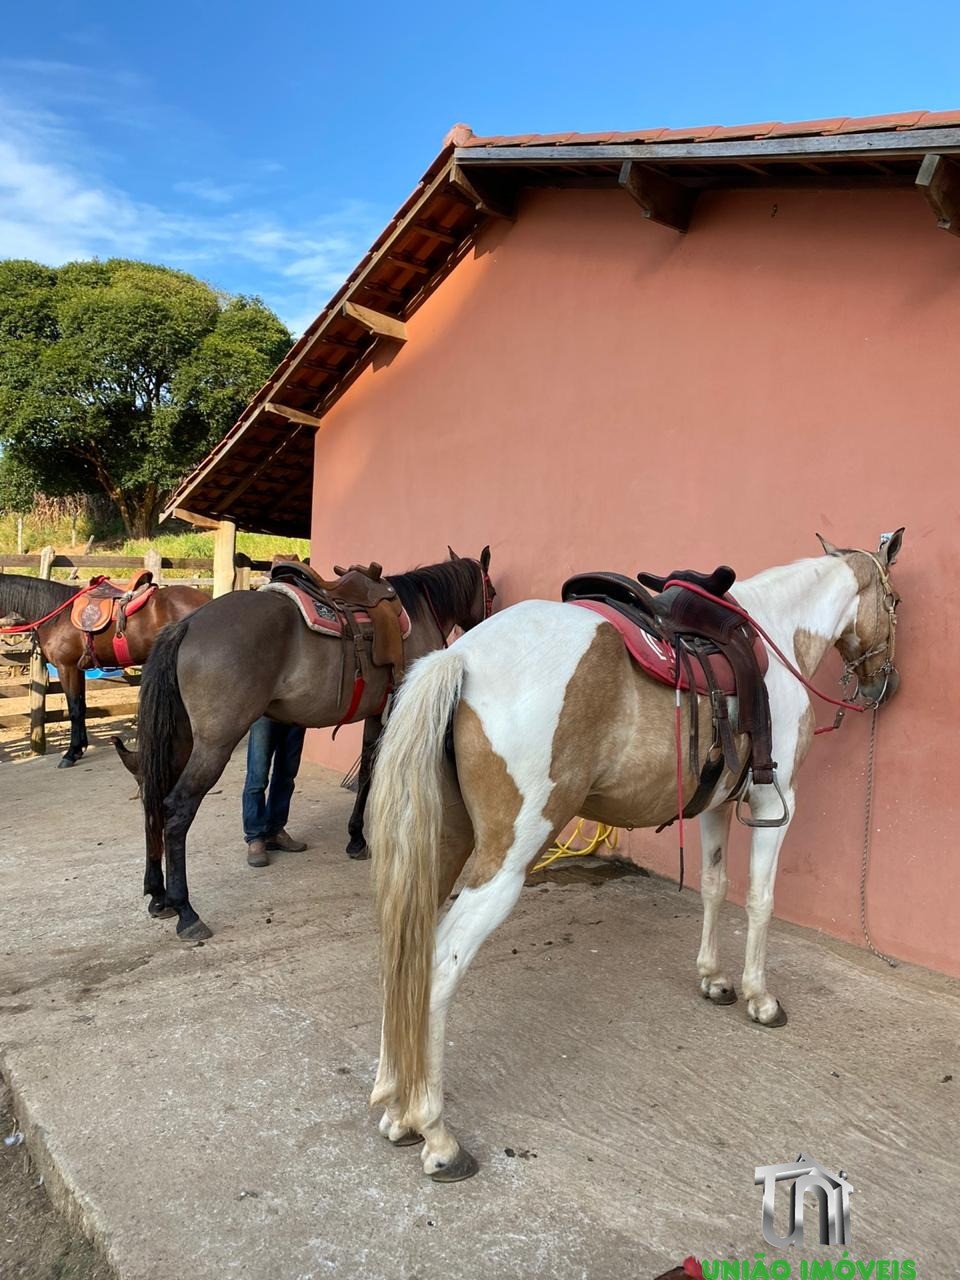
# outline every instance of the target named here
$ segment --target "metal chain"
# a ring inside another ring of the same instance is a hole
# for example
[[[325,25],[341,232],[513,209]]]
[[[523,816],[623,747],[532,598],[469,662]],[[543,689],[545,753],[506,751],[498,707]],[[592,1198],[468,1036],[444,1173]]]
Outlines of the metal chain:
[[[860,924],[863,935],[869,949],[874,955],[891,967],[897,967],[897,961],[879,950],[872,940],[866,921],[866,889],[872,829],[873,792],[877,721],[878,709],[875,705],[872,713],[866,777],[866,790],[864,836],[860,880]]]

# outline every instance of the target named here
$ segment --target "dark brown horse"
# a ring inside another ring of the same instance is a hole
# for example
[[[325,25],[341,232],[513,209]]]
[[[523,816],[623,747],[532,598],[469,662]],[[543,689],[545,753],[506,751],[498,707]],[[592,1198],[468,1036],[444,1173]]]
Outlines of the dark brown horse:
[[[350,696],[350,672],[344,670],[340,640],[316,635],[305,627],[296,605],[283,594],[267,591],[225,595],[162,634],[143,670],[138,725],[138,752],[129,752],[115,739],[122,761],[140,780],[145,819],[146,847],[145,895],[150,897],[148,909],[152,917],[178,916],[177,935],[192,942],[212,936],[189,902],[185,860],[187,834],[205,794],[216,784],[234,749],[256,719],[265,714],[280,722],[313,727],[330,727],[339,724]],[[404,645],[404,664],[443,646],[454,625],[468,631],[490,613],[495,593],[488,575],[490,551],[486,546],[478,560],[457,558],[388,578],[411,620],[412,629]],[[389,689],[389,669],[372,667],[353,721],[366,720],[359,793],[350,827],[352,856],[364,855],[362,822],[370,778],[371,762]],[[166,883],[160,859],[166,854]]]
[[[70,622],[70,608],[60,608],[78,593],[77,586],[14,574],[0,574],[0,617],[17,616],[30,623],[60,609],[55,616],[38,626],[34,631],[44,660],[55,666],[66,698],[71,727],[70,744],[60,763],[59,768],[73,767],[88,745],[85,721],[85,675],[78,665],[85,654],[84,635]],[[148,657],[157,633],[167,624],[179,621],[209,602],[209,595],[185,585],[157,589],[142,608],[130,616],[124,632],[133,665],[141,665]],[[96,659],[104,667],[116,666],[113,644],[116,628],[112,625],[93,636],[93,648]]]

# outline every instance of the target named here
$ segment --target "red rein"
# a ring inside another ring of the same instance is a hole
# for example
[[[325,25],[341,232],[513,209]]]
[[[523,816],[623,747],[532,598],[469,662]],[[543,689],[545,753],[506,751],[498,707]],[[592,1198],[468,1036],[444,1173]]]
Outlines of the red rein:
[[[669,580],[664,589],[676,586],[692,592],[706,599],[719,604],[742,618],[752,626],[769,646],[780,661],[808,691],[825,702],[843,709],[856,711],[861,713],[869,709],[859,704],[842,699],[837,699],[825,694],[812,685],[787,658],[765,630],[744,610],[730,600],[716,597],[692,583],[681,580]],[[823,726],[817,733],[830,731],[837,726]]]
[[[0,634],[18,634],[33,631],[65,610],[78,598],[90,592],[102,579],[98,577],[86,587],[78,591],[50,613],[39,619],[28,623],[12,626],[0,627]]]

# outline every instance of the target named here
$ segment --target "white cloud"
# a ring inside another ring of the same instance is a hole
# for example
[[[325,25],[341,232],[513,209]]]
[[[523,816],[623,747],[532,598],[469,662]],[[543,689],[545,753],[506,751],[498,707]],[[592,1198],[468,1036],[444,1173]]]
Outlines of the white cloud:
[[[299,220],[279,221],[269,202],[269,193],[244,185],[221,185],[210,179],[183,179],[173,190],[190,198],[186,203],[172,199],[168,208],[140,199],[96,174],[96,156],[84,137],[76,137],[54,111],[31,111],[0,97],[0,257],[27,257],[52,265],[79,258],[122,256],[149,259],[190,270],[221,286],[227,280],[235,291],[261,294],[297,333],[315,316],[369,246],[383,221],[370,207],[354,201],[319,216]],[[65,76],[76,70],[68,64],[46,64]]]

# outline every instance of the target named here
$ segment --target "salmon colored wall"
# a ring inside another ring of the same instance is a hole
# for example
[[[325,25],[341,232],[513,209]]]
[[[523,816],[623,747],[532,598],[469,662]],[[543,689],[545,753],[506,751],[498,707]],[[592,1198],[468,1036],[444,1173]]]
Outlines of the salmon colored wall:
[[[960,975],[960,858],[955,851],[960,704],[957,477],[960,458],[960,380],[955,375],[960,287],[960,241],[940,231],[920,195],[908,191],[718,193],[702,197],[686,237],[650,223],[621,192],[538,192],[525,197],[517,223],[496,226],[408,324],[409,340],[392,360],[366,372],[326,418],[316,442],[313,551],[316,566],[374,558],[397,570],[443,558],[447,543],[473,556],[489,541],[500,607],[530,596],[556,597],[562,580],[575,570],[735,566],[741,575],[818,552],[815,530],[841,544],[875,548],[880,531],[908,527],[895,581],[903,597],[897,647],[903,689],[880,719],[868,916],[877,945],[903,958]],[[856,942],[868,724],[865,717],[818,741],[800,776],[798,813],[782,852],[775,909],[780,916]],[[677,874],[676,836],[635,833],[626,842],[635,857],[659,873]],[[312,757],[344,768],[356,754],[358,736],[312,734]],[[731,897],[743,902],[747,832],[734,830]],[[819,679],[833,690],[838,667],[832,660]]]

